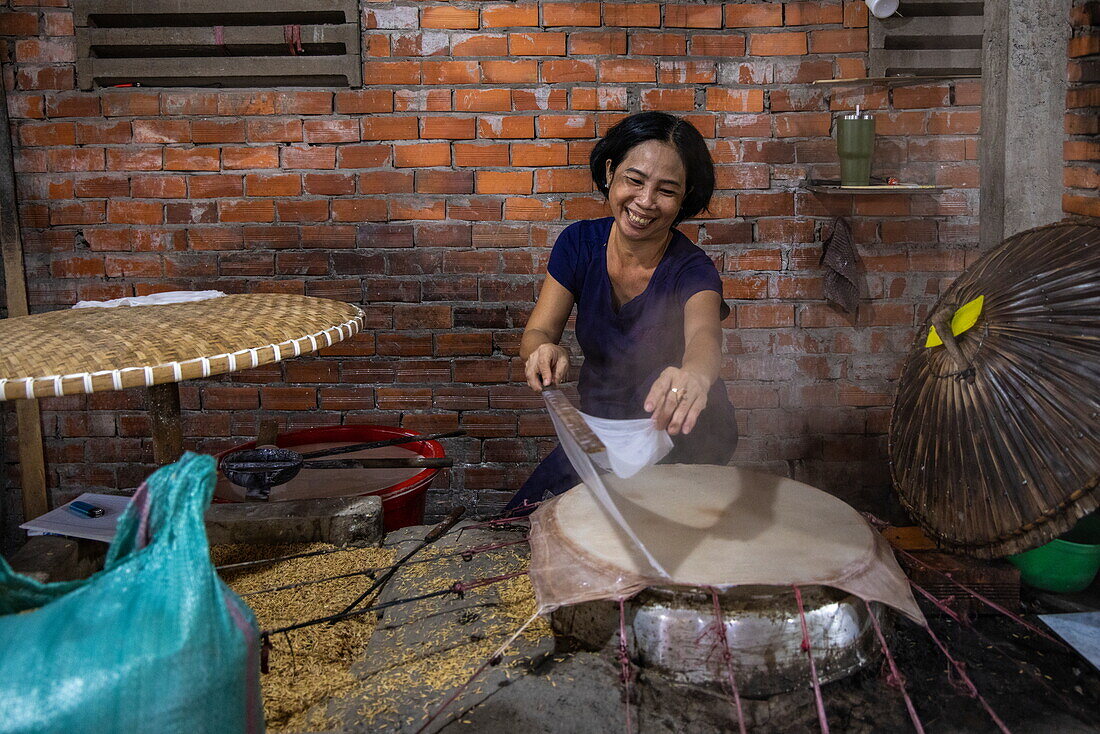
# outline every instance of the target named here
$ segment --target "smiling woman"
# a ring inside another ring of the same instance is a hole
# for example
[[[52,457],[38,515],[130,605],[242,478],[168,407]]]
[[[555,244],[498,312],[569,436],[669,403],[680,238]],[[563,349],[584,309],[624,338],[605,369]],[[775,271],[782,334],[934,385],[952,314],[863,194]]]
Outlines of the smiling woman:
[[[633,419],[651,416],[656,426],[673,436],[674,446],[664,463],[726,464],[738,440],[733,408],[718,374],[721,362],[721,322],[730,311],[721,298],[721,279],[709,257],[673,226],[707,208],[714,186],[714,168],[704,140],[690,124],[666,113],[650,112],[630,116],[611,129],[592,151],[590,166],[595,183],[608,200],[612,217],[574,223],[561,233],[552,251],[544,284],[524,333],[519,354],[526,360],[526,381],[536,391],[563,382],[568,376],[569,353],[559,342],[571,311],[577,306],[576,335],[585,359],[578,382],[582,412],[611,419]],[[543,461],[508,505],[512,511],[547,494],[559,494],[579,482],[560,446]]]

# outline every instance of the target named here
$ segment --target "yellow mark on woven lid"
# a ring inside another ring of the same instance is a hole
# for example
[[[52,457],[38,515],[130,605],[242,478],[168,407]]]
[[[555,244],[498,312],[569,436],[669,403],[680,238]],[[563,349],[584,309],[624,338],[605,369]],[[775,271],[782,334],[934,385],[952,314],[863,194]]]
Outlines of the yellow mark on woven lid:
[[[956,336],[966,331],[974,326],[983,308],[984,296],[979,296],[958,309],[952,317],[950,324],[951,332]],[[925,345],[928,348],[942,345],[943,343],[934,326],[931,326]]]

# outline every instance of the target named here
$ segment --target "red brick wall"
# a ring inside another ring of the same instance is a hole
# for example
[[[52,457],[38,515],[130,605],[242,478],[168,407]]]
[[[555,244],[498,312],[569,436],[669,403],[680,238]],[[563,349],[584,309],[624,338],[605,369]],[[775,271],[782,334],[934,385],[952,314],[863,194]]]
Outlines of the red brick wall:
[[[1063,210],[1070,214],[1100,217],[1100,115],[1100,3],[1095,0],[1074,0],[1071,16],[1072,36],[1069,42],[1068,88],[1067,99],[1065,157],[1066,165],[1064,174],[1066,190],[1063,196]]]
[[[0,21],[17,159],[30,298],[36,311],[67,307],[79,299],[109,298],[174,288],[303,293],[364,304],[367,331],[324,354],[183,387],[188,446],[211,452],[253,435],[261,416],[276,415],[288,429],[370,421],[427,430],[465,428],[471,437],[448,443],[459,464],[436,484],[434,508],[456,499],[487,513],[517,487],[553,440],[540,400],[522,384],[516,349],[554,238],[570,221],[605,213],[584,166],[594,138],[631,111],[661,109],[687,116],[711,143],[720,181],[709,215],[683,225],[719,266],[733,313],[726,323],[726,380],[739,413],[743,437],[735,460],[798,476],[864,505],[883,505],[889,488],[885,435],[895,379],[918,325],[944,285],[977,256],[977,143],[980,85],[972,80],[913,86],[810,86],[814,79],[866,76],[867,18],[863,1],[730,3],[562,2],[365,2],[364,9],[364,90],[73,90],[72,16],[66,7],[34,7],[17,0]],[[43,401],[49,477],[56,491],[135,485],[150,468],[149,424],[139,391]],[[821,197],[798,190],[800,180],[838,176],[830,120],[857,103],[877,113],[879,137],[874,173],[954,187],[937,196]],[[819,241],[834,215],[849,215],[863,257],[863,298],[857,319],[845,316],[823,301]]]

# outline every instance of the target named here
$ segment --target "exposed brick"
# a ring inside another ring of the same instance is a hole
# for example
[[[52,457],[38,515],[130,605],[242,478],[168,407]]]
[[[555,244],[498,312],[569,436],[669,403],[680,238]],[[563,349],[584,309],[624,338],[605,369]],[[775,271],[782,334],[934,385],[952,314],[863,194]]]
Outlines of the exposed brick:
[[[507,172],[485,171],[478,171],[476,175],[475,190],[477,194],[530,194],[532,190],[532,173],[528,171],[513,171]]]
[[[91,171],[105,170],[105,151],[101,148],[76,148],[68,149],[61,148],[48,150],[48,167],[51,172]]]
[[[422,83],[432,85],[472,84],[480,81],[480,69],[478,63],[474,61],[425,61],[422,65]]]
[[[899,86],[892,91],[893,105],[898,108],[928,108],[949,106],[950,88],[946,86],[928,85],[915,85],[913,86]]]
[[[803,25],[813,25],[834,24],[843,22],[843,8],[840,2],[795,2],[784,4],[784,24],[788,26]]]
[[[665,6],[665,26],[672,28],[713,29],[721,28],[723,24],[723,12],[720,6],[700,4],[674,5],[670,4]]]
[[[775,116],[776,131],[777,137],[810,137],[829,136],[832,120],[831,113],[795,113],[793,114],[780,114]]]
[[[304,141],[311,144],[328,143],[357,142],[359,138],[359,124],[357,120],[351,119],[310,119],[303,122]]]
[[[301,142],[303,138],[303,128],[302,121],[298,119],[270,118],[260,118],[256,119],[248,119],[246,127],[248,140],[255,143],[272,142]]]
[[[470,112],[510,110],[511,98],[510,89],[457,89],[455,93],[454,110]]]
[[[274,221],[274,202],[269,199],[244,199],[242,200],[219,200],[218,205],[219,220],[223,222],[269,222]]]
[[[528,116],[491,115],[477,117],[477,134],[479,138],[535,138],[535,119]],[[507,156],[507,146],[502,146],[500,150],[505,157]],[[456,144],[456,150],[460,147]]]
[[[16,85],[19,90],[72,90],[75,85],[75,75],[73,67],[67,66],[28,67],[19,68],[16,77]]]
[[[548,27],[562,26],[577,27],[595,27],[601,24],[600,2],[571,2],[569,3],[546,3],[542,5],[543,19],[543,26]],[[535,15],[536,23],[528,23],[524,25],[537,25],[537,15]]]
[[[508,52],[508,37],[503,34],[452,34],[451,39],[451,57],[475,56],[479,57],[506,56]]]
[[[374,118],[364,118],[361,123],[361,140],[388,140],[415,139],[419,136],[418,121],[416,117],[378,117]]]
[[[457,143],[453,145],[454,159],[454,165],[464,167],[509,166],[509,146],[505,144]],[[484,123],[479,123],[479,132],[483,137],[482,128],[491,132],[495,129],[504,130],[505,126],[503,120],[499,123],[495,123],[492,118],[487,118]],[[533,124],[531,130],[533,137]]]
[[[0,16],[0,35],[7,36],[37,36],[39,32],[39,16],[37,12],[6,12]]]
[[[72,92],[61,92],[46,97],[46,116],[53,118],[73,118],[100,117],[99,97],[82,94],[72,94]]]
[[[554,115],[541,115],[538,119],[538,125],[539,137],[546,138],[591,138],[594,134],[594,118],[589,115],[570,115],[566,116]]]
[[[627,53],[627,34],[622,32],[602,30],[597,32],[575,32],[569,34],[568,43],[568,51],[570,55],[622,55]]]
[[[156,202],[150,202],[119,200],[108,201],[107,218],[108,223],[125,224],[159,224],[163,222],[164,216],[164,205]]]
[[[475,120],[471,118],[439,117],[423,117],[420,122],[420,138],[425,139],[471,139],[475,137]]]
[[[451,164],[451,152],[449,143],[416,143],[418,144],[394,146],[394,166],[401,167],[447,166]]]
[[[815,30],[810,33],[809,53],[844,53],[865,52],[868,47],[868,35],[866,29],[839,29],[835,30]]]
[[[745,36],[729,34],[697,34],[691,37],[691,51],[694,56],[713,56],[727,58],[745,56],[746,42]]]
[[[218,148],[165,148],[164,153],[164,170],[195,171],[215,171],[220,170],[220,152]]]
[[[189,176],[187,180],[191,198],[214,198],[230,196],[240,196],[244,195],[243,180],[238,173],[237,175],[201,175]]]
[[[222,165],[225,170],[279,168],[279,149],[273,146],[263,147],[222,147]]]
[[[537,142],[527,143],[520,142],[511,144],[510,157],[505,160],[510,160],[511,165],[520,166],[554,166],[563,165],[568,162],[568,147],[563,143],[555,143]]]
[[[656,3],[635,2],[637,3],[604,3],[604,26],[658,27],[661,23],[661,5]]]
[[[599,61],[599,78],[602,83],[651,82],[656,82],[656,67],[652,61],[641,59],[608,59]]]
[[[540,79],[545,83],[549,84],[571,82],[593,82],[597,80],[597,68],[595,63],[587,60],[569,59],[552,59],[541,62],[540,69]]]
[[[363,64],[363,78],[375,80],[379,84],[392,84],[396,85],[409,84],[419,84],[421,80],[421,63],[416,61],[368,61]]]
[[[25,146],[53,146],[74,145],[76,141],[76,127],[74,123],[50,123],[25,123],[18,128],[20,143]]]
[[[738,304],[736,308],[737,327],[745,329],[787,327],[794,325],[794,306],[781,304]]]
[[[334,199],[332,203],[332,216],[334,221],[347,221],[351,222],[368,221],[385,221],[387,214],[387,208],[385,200],[373,199]]]
[[[542,32],[540,33],[513,33],[508,35],[508,53],[513,56],[563,56],[566,52],[566,33]]]
[[[568,109],[567,99],[568,95],[565,89],[552,89],[547,95],[544,90],[511,90],[512,107],[513,111],[532,111],[547,110],[564,111]]]
[[[355,177],[349,174],[339,173],[305,173],[302,177],[302,183],[305,193],[313,195],[338,196],[351,194],[355,193]]]
[[[733,112],[761,112],[764,107],[763,89],[733,89],[711,88],[707,90],[706,109],[714,111]]]
[[[763,56],[776,56],[805,55],[808,50],[807,34],[803,32],[779,32],[777,33],[754,33],[750,35],[749,54]]]
[[[528,2],[523,2],[505,6],[486,7],[482,12],[482,21],[486,28],[524,28],[524,26],[535,26],[539,24],[539,8],[536,3]]]
[[[487,60],[480,63],[481,81],[485,83],[494,84],[530,83],[538,80],[538,60]]]
[[[288,169],[334,169],[336,164],[336,148],[321,146],[288,146],[282,149],[282,167]]]

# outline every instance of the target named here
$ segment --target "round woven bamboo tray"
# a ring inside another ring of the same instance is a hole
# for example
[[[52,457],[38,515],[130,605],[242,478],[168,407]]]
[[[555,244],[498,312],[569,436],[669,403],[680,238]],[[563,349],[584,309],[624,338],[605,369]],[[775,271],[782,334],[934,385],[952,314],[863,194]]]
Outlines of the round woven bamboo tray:
[[[1038,228],[1015,235],[970,267],[951,285],[922,328],[903,367],[891,421],[890,452],[893,481],[902,502],[929,536],[948,549],[990,559],[1034,548],[1069,530],[1078,519],[1100,506],[1100,227],[1068,223]],[[982,295],[981,312],[970,328],[949,339],[951,315]],[[933,323],[945,344],[925,347]]]
[[[326,299],[280,294],[233,295],[196,302],[128,307],[71,309],[0,320],[0,399],[41,398],[156,385],[217,375],[260,366],[323,348],[354,335],[362,328],[363,314],[356,306]]]

